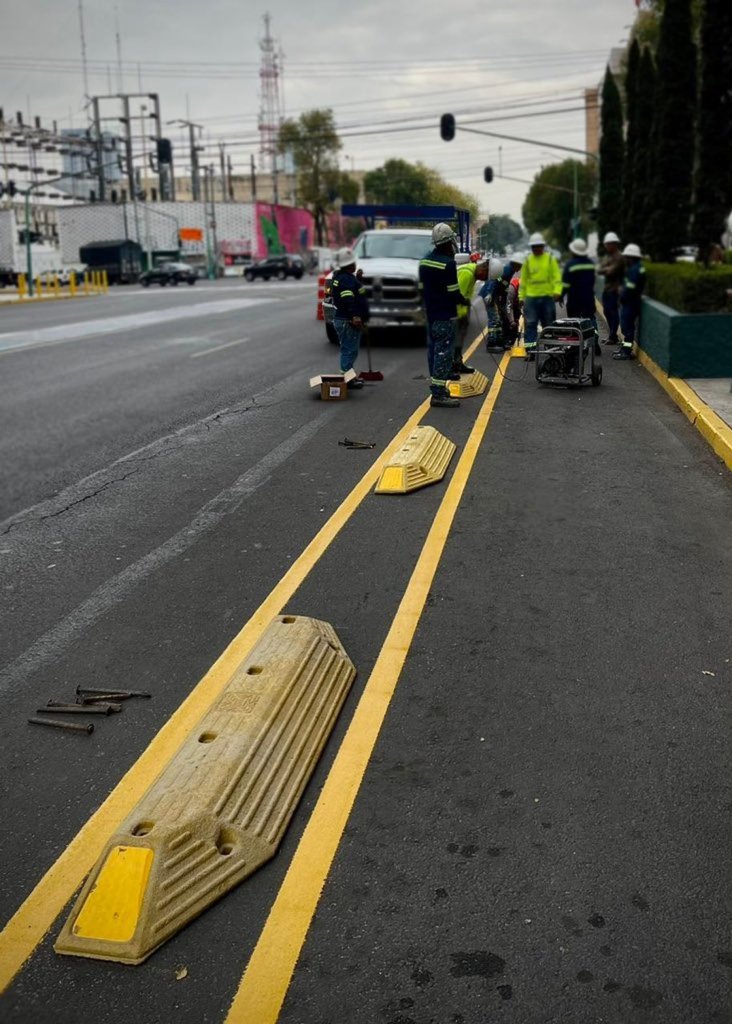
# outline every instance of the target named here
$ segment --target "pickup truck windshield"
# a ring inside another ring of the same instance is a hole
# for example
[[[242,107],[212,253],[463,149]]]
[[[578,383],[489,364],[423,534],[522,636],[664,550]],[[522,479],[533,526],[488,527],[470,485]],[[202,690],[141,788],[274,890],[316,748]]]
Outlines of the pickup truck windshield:
[[[402,234],[384,231],[374,234],[362,235],[355,244],[354,251],[357,258],[403,258],[417,260],[422,259],[432,248],[431,240],[429,235]]]

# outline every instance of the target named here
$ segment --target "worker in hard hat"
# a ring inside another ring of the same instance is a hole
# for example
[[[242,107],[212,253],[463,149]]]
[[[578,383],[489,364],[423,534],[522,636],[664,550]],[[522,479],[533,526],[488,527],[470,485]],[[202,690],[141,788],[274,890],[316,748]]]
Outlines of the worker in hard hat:
[[[569,243],[569,249],[572,255],[563,268],[562,280],[564,297],[568,317],[591,319],[596,328],[595,285],[595,263],[588,255],[588,248],[585,240],[578,238]]]
[[[519,291],[519,298],[524,304],[524,345],[529,359],[534,360],[539,326],[546,327],[556,319],[556,303],[560,301],[562,296],[562,281],[560,267],[554,255],[546,250],[546,243],[540,232],[530,235],[529,244],[531,250],[522,267]]]
[[[485,304],[487,321],[486,334],[486,349],[503,348],[504,344],[502,309],[505,302],[505,289],[502,278],[504,269],[502,261],[496,257],[491,257],[488,266],[488,278],[479,293]]]
[[[613,360],[627,360],[632,358],[632,347],[636,337],[637,327],[641,309],[641,299],[645,284],[645,269],[642,263],[642,254],[638,244],[628,243],[622,252],[625,264],[625,274],[619,292],[619,306],[620,326],[622,333],[622,341],[618,351],[613,354]]]
[[[356,274],[356,257],[350,248],[345,247],[338,250],[336,257],[336,269],[331,280],[331,296],[335,309],[333,324],[338,336],[340,347],[340,364],[341,372],[345,373],[353,368],[358,355],[361,333],[369,318],[369,307],[362,281]],[[363,380],[357,378],[349,382],[349,388],[358,388],[363,386]]]
[[[460,295],[455,258],[457,250],[457,240],[453,229],[447,223],[437,223],[432,231],[433,250],[419,263],[420,284],[427,320],[428,342],[428,362],[430,377],[431,407],[457,407],[461,402],[449,394],[448,381],[459,376],[452,373],[453,358],[456,341],[456,329]]]
[[[498,310],[501,320],[504,348],[509,349],[515,344],[518,332],[518,321],[520,314],[517,310],[518,302],[518,288],[520,281],[520,273],[524,260],[523,253],[512,253],[503,268],[501,279],[501,286]],[[514,279],[516,283],[513,295],[511,289]]]
[[[489,260],[478,253],[456,255],[457,274],[460,296],[455,344],[452,367],[452,374],[474,374],[474,368],[465,364],[463,360],[463,348],[467,340],[470,324],[470,315],[476,282],[488,280]]]
[[[619,313],[619,292],[625,276],[625,263],[621,252],[620,239],[614,231],[608,231],[603,238],[603,243],[605,254],[598,267],[598,273],[604,277],[602,296],[603,314],[608,326],[609,335],[605,344],[614,346],[618,343]]]
[[[506,320],[506,326],[505,342],[506,348],[512,347],[518,340],[520,318],[522,313],[522,304],[519,298],[521,267],[524,261],[523,255],[520,259],[519,267],[512,277],[507,290],[504,312]],[[519,256],[515,256],[513,260],[518,260]]]

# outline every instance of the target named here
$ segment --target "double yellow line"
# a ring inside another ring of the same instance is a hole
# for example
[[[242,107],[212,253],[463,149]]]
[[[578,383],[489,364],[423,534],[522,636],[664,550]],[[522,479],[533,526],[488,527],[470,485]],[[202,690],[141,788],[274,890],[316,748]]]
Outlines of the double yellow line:
[[[461,497],[501,387],[510,356],[506,355],[482,406],[442,502],[397,613],[346,736],[253,955],[227,1019],[234,1023],[268,1024],[276,1020],[324,882],[402,668]],[[258,640],[274,616],[279,614],[376,483],[382,469],[430,407],[427,399],[419,406],[385,450],[325,524],[235,638],[25,900],[0,934],[0,991],[4,991],[40,943],[93,866],[120,822],[128,815],[229,680],[233,672]],[[480,334],[466,354],[466,359],[483,340]]]

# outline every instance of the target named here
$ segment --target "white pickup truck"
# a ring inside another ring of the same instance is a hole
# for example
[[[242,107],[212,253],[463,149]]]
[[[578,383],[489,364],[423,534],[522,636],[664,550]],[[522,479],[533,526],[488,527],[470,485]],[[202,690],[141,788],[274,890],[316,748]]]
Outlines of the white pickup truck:
[[[363,280],[370,309],[370,329],[391,327],[424,328],[425,318],[419,287],[419,262],[432,248],[431,231],[427,229],[390,228],[381,230],[369,230],[362,233],[353,246],[358,268],[363,271]],[[330,296],[330,275],[326,278],[323,310],[327,336],[336,345],[338,341],[333,325],[334,309]]]

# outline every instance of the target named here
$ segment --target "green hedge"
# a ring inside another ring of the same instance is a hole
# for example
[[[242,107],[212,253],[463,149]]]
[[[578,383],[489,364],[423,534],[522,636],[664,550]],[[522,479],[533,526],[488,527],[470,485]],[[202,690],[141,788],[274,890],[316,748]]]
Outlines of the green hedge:
[[[696,264],[686,263],[674,264],[646,264],[646,295],[682,313],[711,313],[732,311],[732,303],[726,293],[732,289],[732,266],[722,265],[707,269]]]

